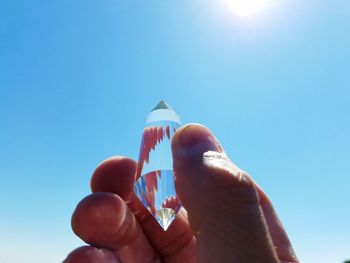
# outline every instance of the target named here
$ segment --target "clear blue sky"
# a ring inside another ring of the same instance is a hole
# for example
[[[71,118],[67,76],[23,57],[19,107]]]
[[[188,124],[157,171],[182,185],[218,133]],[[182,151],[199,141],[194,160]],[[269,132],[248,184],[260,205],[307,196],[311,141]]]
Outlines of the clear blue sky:
[[[146,115],[160,99],[164,99],[181,115],[183,122],[199,122],[211,128],[220,140],[233,160],[252,175],[271,197],[302,262],[339,262],[350,257],[350,61],[350,2],[346,0],[321,1],[273,0],[274,4],[249,17],[237,17],[223,4],[224,0],[208,0],[144,1],[138,0],[76,1],[12,0],[0,2],[0,263],[37,263],[60,262],[70,250],[83,244],[70,230],[70,216],[78,201],[89,193],[89,177],[98,163],[112,155],[138,156],[141,133]]]

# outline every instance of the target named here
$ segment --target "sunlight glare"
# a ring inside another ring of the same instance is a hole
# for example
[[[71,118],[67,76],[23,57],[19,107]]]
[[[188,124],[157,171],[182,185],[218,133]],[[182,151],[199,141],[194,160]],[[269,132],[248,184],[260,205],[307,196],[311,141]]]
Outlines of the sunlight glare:
[[[268,4],[269,0],[226,0],[228,6],[231,11],[235,14],[239,16],[249,16],[264,8]]]

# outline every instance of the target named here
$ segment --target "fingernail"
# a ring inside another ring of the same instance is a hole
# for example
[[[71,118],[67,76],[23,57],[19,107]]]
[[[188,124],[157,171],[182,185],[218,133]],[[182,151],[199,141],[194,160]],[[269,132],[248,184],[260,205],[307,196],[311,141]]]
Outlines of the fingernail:
[[[201,125],[197,124],[190,124],[185,126],[179,130],[178,139],[178,144],[176,145],[179,151],[181,149],[183,154],[190,155],[201,155],[207,151],[217,151],[219,152],[221,148],[213,134],[205,127]]]

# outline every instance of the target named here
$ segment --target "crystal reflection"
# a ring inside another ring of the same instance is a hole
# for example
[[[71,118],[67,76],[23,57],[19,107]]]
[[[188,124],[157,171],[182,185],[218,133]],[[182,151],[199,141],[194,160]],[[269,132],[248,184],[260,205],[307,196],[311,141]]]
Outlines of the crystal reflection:
[[[165,231],[173,220],[175,218],[176,214],[180,208],[180,204],[177,197],[176,197],[173,180],[173,170],[159,170],[157,171],[148,173],[140,178],[135,185],[136,191],[135,191],[139,198],[145,206],[155,218]],[[158,191],[160,187],[161,191]]]
[[[172,168],[171,139],[176,130],[180,126],[178,123],[171,121],[158,121],[144,129],[139,159],[137,174],[137,180],[135,186],[135,193],[145,206],[158,222],[165,231],[172,222],[180,208],[180,204],[175,192],[174,183],[174,174]]]

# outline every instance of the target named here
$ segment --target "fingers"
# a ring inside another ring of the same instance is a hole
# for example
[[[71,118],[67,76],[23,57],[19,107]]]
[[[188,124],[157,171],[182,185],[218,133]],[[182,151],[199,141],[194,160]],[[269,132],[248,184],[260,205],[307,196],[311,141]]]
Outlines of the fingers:
[[[101,191],[114,193],[122,197],[127,203],[130,209],[138,220],[144,232],[154,248],[163,259],[164,262],[195,262],[195,239],[189,227],[185,211],[180,211],[172,224],[167,231],[163,230],[139,200],[133,192],[133,187],[137,162],[125,157],[113,157],[101,163],[93,174],[91,181],[91,188],[93,192]]]
[[[259,203],[259,198],[253,182],[249,176],[237,168],[226,156],[216,139],[207,128],[199,125],[188,125],[175,132],[172,142],[175,176],[175,187],[181,201],[188,213],[191,228],[197,237],[198,247],[198,261],[203,262],[278,262],[265,221]]]
[[[116,254],[109,250],[105,249],[101,249],[93,247],[87,246],[83,246],[71,252],[63,262],[64,263],[83,263],[81,262],[88,263],[121,263],[117,257]]]
[[[92,192],[106,192],[117,193],[122,199],[126,200],[130,197],[134,185],[136,169],[137,165],[135,161],[129,158],[125,157],[121,157],[112,157],[104,161],[97,167],[92,176],[91,180],[90,185]]]
[[[78,205],[72,217],[72,226],[74,233],[84,241],[96,247],[101,247],[109,249],[115,252],[120,261],[124,263],[131,262],[156,262],[156,254],[143,232],[132,213],[128,208],[124,201],[117,195],[110,193],[95,193],[82,200]]]

